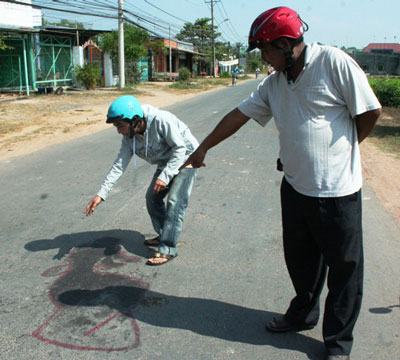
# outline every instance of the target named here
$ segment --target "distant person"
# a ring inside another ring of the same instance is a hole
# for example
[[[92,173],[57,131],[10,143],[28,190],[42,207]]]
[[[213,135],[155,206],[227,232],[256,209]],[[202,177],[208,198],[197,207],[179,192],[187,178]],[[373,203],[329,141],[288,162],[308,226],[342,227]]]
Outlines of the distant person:
[[[195,178],[196,170],[189,165],[181,169],[180,168],[187,158],[197,148],[198,143],[187,126],[174,115],[167,111],[160,110],[150,105],[141,105],[134,96],[127,95],[120,97],[113,101],[108,110],[106,122],[114,125],[119,133],[123,136],[120,150],[109,172],[96,196],[91,199],[84,210],[87,215],[91,215],[99,204],[106,199],[110,191],[127,167],[132,157],[136,155],[150,163],[158,166],[146,194],[146,204],[154,229],[159,236],[145,241],[145,245],[159,248],[148,260],[146,264],[155,266],[163,265],[178,255],[177,244],[182,229],[183,221]]]
[[[237,83],[237,79],[240,72],[240,68],[239,70],[238,66],[234,66],[231,71],[232,81],[232,86],[235,86]]]
[[[260,69],[257,67],[255,70],[255,75],[256,79],[257,79],[260,73]]]
[[[328,272],[328,295],[326,299],[323,323],[323,336],[326,349],[326,360],[349,359],[353,343],[353,330],[360,310],[363,291],[363,262],[361,196],[362,176],[359,145],[371,132],[381,112],[381,106],[373,92],[363,71],[351,57],[335,47],[304,43],[303,32],[309,28],[294,10],[286,7],[277,7],[264,12],[255,19],[250,30],[248,52],[256,48],[261,49],[262,59],[274,67],[275,71],[261,82],[255,91],[236,108],[226,115],[184,164],[201,167],[208,150],[235,133],[252,118],[264,127],[273,117],[279,132],[280,158],[284,174],[281,186],[281,199],[284,255],[286,263],[296,294],[284,315],[278,316],[266,324],[267,331],[280,333],[310,329],[316,325],[320,316],[319,298]]]

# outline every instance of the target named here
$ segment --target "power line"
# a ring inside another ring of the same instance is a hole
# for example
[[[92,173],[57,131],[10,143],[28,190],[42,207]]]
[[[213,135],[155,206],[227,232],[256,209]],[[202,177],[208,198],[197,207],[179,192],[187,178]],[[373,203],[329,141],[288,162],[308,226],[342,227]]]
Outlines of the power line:
[[[131,7],[133,7],[137,9],[141,12],[139,15],[137,11],[130,10],[131,15],[132,14],[136,14],[133,16],[139,16],[140,19],[144,19],[154,25],[154,23],[157,27],[161,23],[165,25],[165,27],[163,28],[169,27],[167,28],[171,27],[177,34],[180,30],[180,28],[170,23],[159,18],[155,17],[135,6],[131,4],[127,4]]]
[[[231,21],[232,20],[229,20],[228,23],[228,30],[229,28],[231,32],[237,39],[241,39],[241,37],[236,30]],[[223,0],[219,0],[221,1],[218,4],[217,2],[217,7],[220,11],[222,14],[222,10],[227,18],[230,19],[228,12],[227,12],[223,3]],[[223,13],[222,15],[224,16]],[[237,41],[240,42],[242,41]]]
[[[166,14],[172,17],[185,23],[185,22],[189,22],[189,21],[178,17],[164,10],[153,4],[147,0],[144,0],[145,2],[153,7]]]
[[[57,8],[42,5],[28,4],[24,2],[13,0],[1,0],[1,2],[3,2],[20,5],[29,6],[36,9],[44,9],[61,12],[77,14],[82,15],[92,16],[104,18],[117,19],[117,18],[118,17],[109,15],[103,14],[102,15],[91,13],[87,13],[79,11],[72,10],[68,10]]]

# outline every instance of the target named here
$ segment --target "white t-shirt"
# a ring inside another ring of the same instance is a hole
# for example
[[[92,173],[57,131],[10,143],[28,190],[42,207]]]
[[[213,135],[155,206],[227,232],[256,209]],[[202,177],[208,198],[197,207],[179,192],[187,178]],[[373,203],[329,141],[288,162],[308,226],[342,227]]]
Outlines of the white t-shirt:
[[[285,73],[276,71],[263,80],[249,98],[241,102],[238,108],[245,115],[254,119],[264,127],[273,116],[279,133],[280,149],[279,156],[283,165],[285,178],[300,194],[316,197],[337,197],[351,194],[359,190],[362,184],[362,177],[360,156],[354,117],[365,112],[380,108],[380,104],[369,85],[365,74],[352,58],[337,48],[315,44],[306,45],[305,62],[303,70],[293,83],[287,81]]]

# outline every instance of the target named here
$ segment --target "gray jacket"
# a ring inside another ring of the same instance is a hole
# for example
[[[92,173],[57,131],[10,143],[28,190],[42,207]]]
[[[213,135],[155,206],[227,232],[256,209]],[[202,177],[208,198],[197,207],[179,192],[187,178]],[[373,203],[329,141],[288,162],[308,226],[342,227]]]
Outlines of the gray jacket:
[[[191,133],[189,128],[173,114],[167,111],[160,110],[150,105],[142,105],[143,110],[147,125],[144,135],[135,135],[132,140],[128,136],[123,136],[120,150],[113,164],[111,169],[105,178],[101,187],[97,194],[104,200],[107,198],[108,194],[114,185],[126,169],[132,157],[136,155],[145,160],[151,164],[156,164],[158,168],[161,172],[158,178],[168,184],[174,176],[178,174],[180,168],[187,159],[191,153],[195,151],[198,146],[198,141]]]

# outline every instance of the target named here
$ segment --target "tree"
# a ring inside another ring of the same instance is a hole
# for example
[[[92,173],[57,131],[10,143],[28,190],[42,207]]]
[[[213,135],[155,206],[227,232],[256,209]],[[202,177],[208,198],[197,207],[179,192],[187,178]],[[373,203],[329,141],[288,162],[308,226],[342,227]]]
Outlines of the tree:
[[[253,72],[258,68],[261,69],[263,68],[263,62],[261,56],[261,52],[256,50],[249,53],[248,53],[246,58],[247,70]]]
[[[210,18],[199,18],[193,23],[188,22],[184,24],[183,28],[181,30],[175,37],[179,40],[186,41],[191,43],[203,53],[208,53],[211,49],[212,39],[213,33]],[[215,32],[215,38],[217,38],[222,34]],[[214,31],[216,31],[216,26],[214,26]]]
[[[127,67],[127,83],[135,83],[139,81],[141,75],[137,65],[139,59],[147,55],[148,49],[151,45],[149,38],[149,34],[144,30],[130,24],[126,24],[124,28],[125,60]],[[99,42],[100,48],[104,51],[109,52],[114,62],[118,63],[118,31],[113,31],[113,32],[100,35],[99,38]]]
[[[200,70],[204,71],[206,65],[204,61],[204,54],[210,64],[211,63],[212,57],[212,40],[214,34],[214,41],[222,34],[217,31],[217,26],[214,25],[214,33],[212,27],[210,18],[198,18],[194,23],[186,22],[180,32],[175,37],[179,40],[189,42],[193,44],[203,56],[197,57],[196,55],[195,59],[200,61],[202,69]],[[217,42],[215,42],[216,56],[217,60],[219,58],[220,52],[219,52],[217,57]]]

